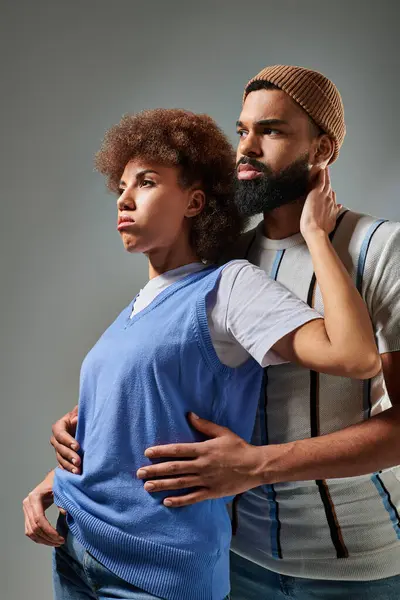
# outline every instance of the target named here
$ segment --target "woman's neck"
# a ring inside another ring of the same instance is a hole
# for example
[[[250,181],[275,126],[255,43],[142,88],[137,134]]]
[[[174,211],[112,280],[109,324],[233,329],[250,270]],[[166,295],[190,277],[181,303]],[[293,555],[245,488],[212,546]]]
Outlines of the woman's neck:
[[[146,254],[149,261],[149,279],[152,279],[166,272],[194,262],[202,262],[194,250],[190,247],[188,243],[178,243],[166,249],[164,248],[156,249],[152,250]]]

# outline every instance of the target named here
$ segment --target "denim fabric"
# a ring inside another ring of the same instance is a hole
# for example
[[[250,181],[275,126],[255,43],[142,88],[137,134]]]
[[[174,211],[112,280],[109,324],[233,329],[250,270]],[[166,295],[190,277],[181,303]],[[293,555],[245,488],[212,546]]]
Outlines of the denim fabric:
[[[231,600],[378,600],[400,600],[400,575],[385,579],[369,581],[338,581],[310,579],[282,575],[268,570],[231,552]]]

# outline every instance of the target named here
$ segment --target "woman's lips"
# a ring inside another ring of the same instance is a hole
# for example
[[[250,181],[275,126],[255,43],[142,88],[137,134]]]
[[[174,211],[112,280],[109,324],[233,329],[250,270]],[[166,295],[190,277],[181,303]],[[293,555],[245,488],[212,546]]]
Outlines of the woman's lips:
[[[117,230],[119,231],[123,229],[131,227],[134,223],[134,220],[128,217],[121,217],[118,219]]]

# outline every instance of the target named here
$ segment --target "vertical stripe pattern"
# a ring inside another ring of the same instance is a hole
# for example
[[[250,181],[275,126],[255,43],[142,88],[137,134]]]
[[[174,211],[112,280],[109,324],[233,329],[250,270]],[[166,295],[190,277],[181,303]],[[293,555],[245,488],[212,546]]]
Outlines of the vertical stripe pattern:
[[[392,501],[391,496],[382,479],[380,474],[376,473],[371,476],[371,480],[375,486],[381,498],[383,504],[390,518],[398,539],[400,539],[400,517],[396,507]],[[371,241],[373,236],[380,226],[386,221],[381,219],[374,222],[368,230],[361,246],[357,269],[357,280],[356,284],[359,292],[362,296],[362,285],[367,256]],[[364,420],[370,419],[371,413],[371,379],[364,381],[363,390],[363,406]]]
[[[362,296],[362,285],[367,256],[370,244],[373,236],[377,230],[385,221],[381,219],[376,221],[371,225],[366,234],[361,246],[357,267],[356,284],[357,289]],[[371,417],[371,380],[366,380],[363,384],[363,409],[364,421]]]
[[[393,503],[390,494],[380,476],[380,474],[376,473],[370,477],[375,486],[389,515],[398,539],[400,540],[400,517],[396,507]]]
[[[275,488],[273,484],[269,485],[264,485],[263,489],[267,496],[269,503],[271,530],[271,548],[272,556],[276,559],[282,559],[282,551],[280,538],[281,528],[281,523],[279,517],[279,502],[278,502]],[[264,388],[259,407],[260,422],[261,440],[262,445],[268,445],[268,431],[267,408],[268,394],[267,396],[268,378],[268,367],[264,371]],[[281,265],[285,250],[279,250],[276,253],[270,276],[272,279],[277,280],[279,269]]]
[[[324,509],[329,529],[332,542],[335,548],[337,558],[344,558],[348,557],[348,551],[345,545],[333,502],[329,490],[328,486],[325,480],[315,480]],[[310,421],[311,437],[318,437],[320,434],[319,419],[319,374],[315,371],[310,370]],[[307,297],[307,303],[313,308],[316,283],[316,278],[315,273],[313,273],[310,284]],[[339,226],[347,211],[345,211],[338,217],[335,229],[329,236],[332,241]]]

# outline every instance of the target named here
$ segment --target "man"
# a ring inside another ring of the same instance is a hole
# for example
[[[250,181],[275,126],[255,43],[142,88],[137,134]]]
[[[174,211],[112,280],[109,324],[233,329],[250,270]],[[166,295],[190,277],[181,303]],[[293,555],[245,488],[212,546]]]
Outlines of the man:
[[[229,431],[191,415],[191,424],[211,439],[203,443],[174,445],[148,449],[148,457],[170,459],[137,472],[149,492],[186,488],[185,477],[190,472],[193,491],[169,499],[172,508],[215,497],[237,494],[232,514],[237,531],[232,544],[232,600],[326,599],[343,598],[391,600],[400,597],[400,467],[400,447],[398,436],[400,421],[400,226],[343,209],[333,235],[334,244],[347,270],[352,274],[368,306],[382,359],[383,373],[368,382],[322,375],[288,364],[270,367],[265,371],[265,384],[256,422],[253,445],[249,445]],[[298,230],[304,199],[311,180],[337,158],[346,131],[341,97],[333,83],[319,73],[298,67],[276,66],[263,69],[246,87],[238,128],[237,203],[248,216],[263,212],[265,218],[256,229],[244,235],[234,255],[248,258],[322,313],[323,307],[308,250]],[[74,411],[54,425],[52,441],[61,465],[79,472],[80,458],[70,449],[76,416]]]

